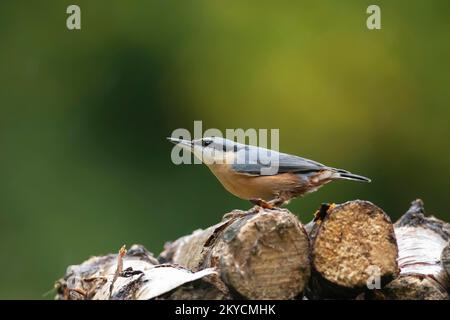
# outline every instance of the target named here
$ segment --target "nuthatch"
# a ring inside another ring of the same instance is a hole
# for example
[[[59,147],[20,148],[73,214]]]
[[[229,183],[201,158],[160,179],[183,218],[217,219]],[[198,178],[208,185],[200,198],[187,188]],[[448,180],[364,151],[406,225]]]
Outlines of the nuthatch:
[[[369,178],[353,174],[345,170],[333,168],[311,160],[300,157],[250,145],[243,144],[219,137],[207,137],[197,140],[187,140],[172,138],[167,138],[172,142],[191,152],[208,167],[228,191],[238,197],[249,201],[264,208],[271,208],[282,205],[294,198],[302,196],[315,191],[323,185],[334,180],[351,180],[365,182],[370,182]]]

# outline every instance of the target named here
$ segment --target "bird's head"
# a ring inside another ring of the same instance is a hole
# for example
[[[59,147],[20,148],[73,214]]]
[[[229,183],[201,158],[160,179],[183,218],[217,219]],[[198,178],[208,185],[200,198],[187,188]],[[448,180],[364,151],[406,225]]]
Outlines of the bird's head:
[[[245,147],[245,145],[220,137],[206,137],[194,140],[187,140],[168,137],[168,140],[191,152],[204,163],[208,165],[215,164],[232,164],[235,159],[235,153]]]

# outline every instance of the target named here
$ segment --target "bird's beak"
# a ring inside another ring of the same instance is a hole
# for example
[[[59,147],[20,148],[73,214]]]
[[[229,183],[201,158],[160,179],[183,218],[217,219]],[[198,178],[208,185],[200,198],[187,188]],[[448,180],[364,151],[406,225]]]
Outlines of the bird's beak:
[[[168,140],[173,143],[178,145],[187,149],[191,149],[193,145],[191,141],[189,140],[178,139],[178,138],[167,137],[167,141]]]

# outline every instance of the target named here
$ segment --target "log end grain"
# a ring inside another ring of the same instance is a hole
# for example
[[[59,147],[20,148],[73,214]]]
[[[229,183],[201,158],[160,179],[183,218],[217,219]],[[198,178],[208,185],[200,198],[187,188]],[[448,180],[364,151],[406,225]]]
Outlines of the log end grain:
[[[317,218],[315,224],[310,233],[312,240],[312,255],[313,277],[311,284],[312,296],[333,297],[353,297],[362,290],[366,289],[368,281],[375,276],[380,277],[382,284],[391,280],[398,274],[397,257],[398,253],[393,226],[390,219],[384,211],[367,201],[356,200],[337,205],[330,205],[325,214],[320,214]],[[323,208],[319,212],[324,212]]]
[[[283,209],[262,210],[257,214],[247,216],[237,221],[228,227],[223,234],[222,247],[213,254],[222,271],[222,277],[228,285],[243,297],[253,299],[290,299],[295,297],[303,291],[310,277],[309,241],[305,230],[296,217],[288,211]]]
[[[422,275],[403,275],[394,280],[384,287],[383,290],[384,299],[393,300],[448,300],[449,296],[446,290],[436,281],[430,277]]]

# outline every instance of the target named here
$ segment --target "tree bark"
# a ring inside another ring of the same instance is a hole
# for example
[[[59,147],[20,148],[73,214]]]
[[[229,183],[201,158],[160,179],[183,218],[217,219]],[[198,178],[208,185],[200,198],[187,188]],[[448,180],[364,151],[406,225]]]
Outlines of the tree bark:
[[[449,258],[448,248],[450,237],[450,225],[447,223],[432,216],[428,217],[425,216],[424,206],[422,200],[415,200],[406,214],[401,217],[395,224],[395,231],[399,248],[399,266],[401,270],[399,277],[390,283],[384,288],[383,292],[386,299],[438,300],[444,299],[449,299],[448,290],[449,274],[448,276]]]
[[[443,250],[441,255],[441,259],[442,265],[445,271],[446,279],[447,277],[446,286],[448,288],[450,288],[450,243],[446,245],[446,246]]]
[[[393,279],[398,274],[397,257],[398,251],[393,226],[390,219],[384,211],[369,202],[357,200],[338,205],[324,205],[319,209],[313,222],[306,227],[310,229],[312,266],[312,276],[307,291],[308,299],[339,298],[337,299],[354,298],[359,294],[377,285],[377,278],[379,287]]]

